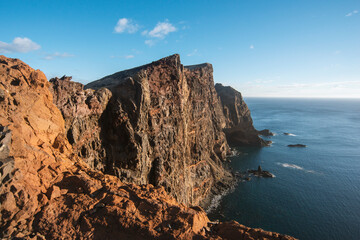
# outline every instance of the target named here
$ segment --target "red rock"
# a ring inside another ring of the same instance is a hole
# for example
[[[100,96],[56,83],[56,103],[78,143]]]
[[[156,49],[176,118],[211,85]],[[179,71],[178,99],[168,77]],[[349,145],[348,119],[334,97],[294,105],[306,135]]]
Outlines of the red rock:
[[[48,198],[51,199],[49,200],[54,199],[62,195],[61,192],[60,188],[57,186],[54,185],[49,189],[48,194]]]

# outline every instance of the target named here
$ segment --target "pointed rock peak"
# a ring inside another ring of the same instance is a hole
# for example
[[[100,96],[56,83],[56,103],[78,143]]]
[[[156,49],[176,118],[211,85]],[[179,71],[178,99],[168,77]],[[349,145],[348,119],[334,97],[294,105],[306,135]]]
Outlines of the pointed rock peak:
[[[72,80],[72,76],[68,76],[64,75],[60,78],[56,77],[49,80],[50,82],[61,81],[70,82]]]
[[[176,63],[180,62],[180,55],[178,54],[174,54],[160,59],[157,61],[167,61],[176,62]]]
[[[181,65],[180,55],[178,54],[174,54],[166,57],[153,62],[150,64],[149,65],[153,64],[157,65],[162,64],[170,66],[175,66],[177,67]]]
[[[199,69],[204,68],[210,68],[211,70],[213,69],[212,64],[208,63],[204,63],[200,64],[192,65],[185,66],[186,69],[191,70]]]
[[[151,68],[157,66],[167,66],[167,67],[179,69],[181,65],[180,56],[179,54],[174,54],[167,57],[152,62],[148,64],[137,67],[130,69],[118,72],[108,76],[106,76],[98,80],[91,82],[86,85],[85,84],[85,89],[91,88],[94,89],[98,89],[102,87],[105,87],[110,88],[115,86],[144,69]]]
[[[215,86],[215,88],[218,93],[218,95],[221,95],[222,92],[227,92],[228,94],[232,94],[233,96],[233,94],[241,96],[241,93],[232,87],[230,86],[225,86],[220,83],[216,83]]]

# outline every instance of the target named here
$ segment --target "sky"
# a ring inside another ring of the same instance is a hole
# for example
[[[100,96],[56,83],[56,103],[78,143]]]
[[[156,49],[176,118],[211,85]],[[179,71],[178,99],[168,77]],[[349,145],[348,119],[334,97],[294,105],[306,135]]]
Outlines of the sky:
[[[0,54],[9,57],[21,59],[32,67],[43,71],[49,79],[58,76],[73,76],[73,80],[85,84],[116,72],[145,64],[176,53],[180,54],[182,64],[189,65],[207,62],[212,64],[214,69],[214,81],[225,85],[229,85],[240,91],[246,97],[360,98],[360,0],[240,0],[144,1],[127,1],[35,0],[20,0],[14,1],[0,0]]]

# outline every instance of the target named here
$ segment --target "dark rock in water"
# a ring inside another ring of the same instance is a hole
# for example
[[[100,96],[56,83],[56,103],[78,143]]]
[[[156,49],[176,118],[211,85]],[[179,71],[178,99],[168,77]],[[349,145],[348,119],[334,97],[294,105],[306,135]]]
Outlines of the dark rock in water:
[[[307,147],[307,145],[301,144],[292,144],[288,145],[288,147]]]
[[[258,177],[262,177],[271,178],[276,177],[273,174],[267,171],[263,171],[260,165],[259,165],[257,170],[248,170],[248,173],[250,173]]]
[[[241,93],[234,89],[234,88],[217,83],[215,86],[216,91],[221,101],[223,112],[225,118],[226,126],[224,130],[227,140],[230,145],[237,146],[268,146],[267,142],[258,136],[258,131],[254,128],[253,123],[250,112],[245,102],[242,97]]]
[[[274,136],[275,134],[268,129],[263,129],[265,130],[258,131],[258,134],[264,136]]]
[[[226,138],[228,142],[231,146],[256,146],[254,147],[268,146],[272,143],[269,141],[263,139],[259,137],[256,130],[254,131],[247,129],[242,128],[244,127],[238,126],[237,127],[227,128],[223,129],[224,132],[226,136]]]

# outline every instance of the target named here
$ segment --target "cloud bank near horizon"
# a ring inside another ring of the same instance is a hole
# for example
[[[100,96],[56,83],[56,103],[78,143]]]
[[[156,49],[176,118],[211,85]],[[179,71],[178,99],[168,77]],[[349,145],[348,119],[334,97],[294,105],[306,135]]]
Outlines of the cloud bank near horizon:
[[[30,39],[25,37],[24,38],[18,37],[17,37],[10,43],[8,43],[0,41],[0,53],[26,53],[28,52],[37,50],[41,48],[41,46]]]
[[[339,81],[325,82],[303,83],[292,83],[286,84],[280,83],[276,83],[276,80],[255,80],[250,82],[235,84],[235,86],[238,90],[242,92],[245,97],[285,97],[289,98],[293,97],[304,98],[360,98],[359,90],[360,88],[360,81]]]

